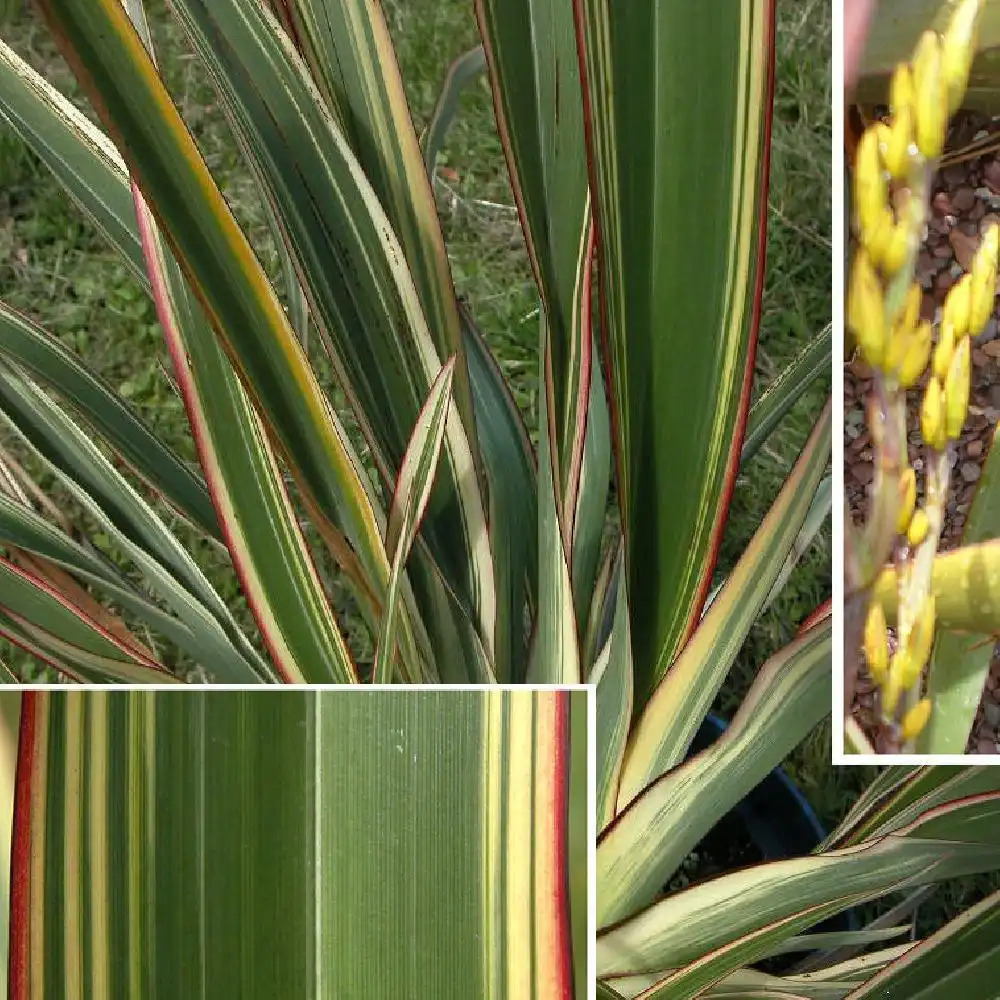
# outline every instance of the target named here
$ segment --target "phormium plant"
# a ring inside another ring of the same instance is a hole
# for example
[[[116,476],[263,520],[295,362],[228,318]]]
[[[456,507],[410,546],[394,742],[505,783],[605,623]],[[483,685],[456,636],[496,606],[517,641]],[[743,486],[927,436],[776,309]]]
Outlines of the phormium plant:
[[[379,5],[361,0],[171,2],[211,78],[270,218],[284,267],[273,288],[163,85],[140,3],[41,3],[41,12],[105,126],[102,133],[5,47],[0,62],[0,110],[52,170],[153,296],[200,461],[191,469],[80,359],[23,314],[0,310],[0,406],[17,435],[0,504],[0,631],[42,661],[78,680],[174,681],[194,668],[212,682],[493,681],[581,682],[595,675],[617,641],[635,655],[637,703],[644,703],[682,652],[713,649],[711,674],[692,685],[706,708],[765,599],[823,517],[806,519],[829,457],[829,412],[824,410],[786,488],[712,612],[711,626],[696,643],[735,473],[830,357],[827,329],[748,413],[762,285],[773,44],[773,5],[747,0],[710,25],[686,2],[638,13],[599,3],[479,4],[478,12],[500,129],[541,303],[542,399],[538,454],[472,316],[456,299],[427,169],[455,101],[447,91],[420,147]],[[257,628],[248,637],[172,529],[182,521],[225,547]],[[359,666],[328,599],[332,576],[350,591],[375,650],[372,664]],[[39,473],[69,502],[55,508],[34,483]],[[671,219],[698,217],[680,240]],[[330,402],[335,387],[350,409],[345,417]],[[616,518],[608,518],[613,454]]]
[[[828,329],[749,410],[761,291],[774,52],[774,4],[732,0],[706,15],[695,0],[638,4],[480,0],[478,12],[501,136],[541,302],[542,406],[537,455],[498,368],[456,295],[425,164],[453,99],[442,101],[422,148],[415,134],[379,5],[374,0],[173,0],[170,6],[213,79],[282,253],[283,275],[272,287],[156,71],[155,56],[140,2],[46,0],[39,7],[104,125],[103,133],[4,47],[0,48],[0,111],[63,183],[154,299],[197,449],[192,470],[102,380],[33,321],[0,308],[0,403],[18,447],[4,453],[0,627],[9,639],[67,676],[82,680],[176,681],[196,667],[214,681],[591,681],[598,686],[598,967],[602,995],[685,997],[720,992],[838,996],[906,981],[925,983],[927,963],[952,964],[954,927],[919,948],[907,943],[841,962],[825,951],[818,973],[762,974],[750,964],[779,950],[846,947],[891,939],[897,931],[873,928],[833,941],[800,936],[828,914],[890,891],[997,866],[993,783],[979,772],[886,772],[821,852],[726,875],[662,898],[662,888],[700,837],[827,715],[831,627],[824,609],[760,671],[742,709],[721,741],[682,764],[746,636],[830,495],[819,492],[831,447],[828,405],[769,513],[727,578],[712,592],[715,556],[739,465],[760,444],[830,355]],[[148,804],[116,766],[157,768],[157,699],[28,701],[33,773],[76,783],[86,763],[85,841],[61,797],[20,785],[22,809],[34,805],[25,852],[53,872],[79,872],[108,829],[139,835]],[[174,524],[192,525],[227,551],[257,628],[248,636],[180,541]],[[363,670],[330,607],[332,573],[349,587],[374,645],[373,663]],[[81,969],[125,955],[142,995],[142,935],[71,941]],[[495,996],[566,996],[539,935],[521,952],[539,974],[516,992],[489,978]],[[192,912],[207,930],[215,893],[251,884],[268,850],[242,858],[245,884],[204,866],[203,892]],[[22,995],[46,995],[45,934],[21,937]],[[66,915],[60,879],[34,879],[35,931]],[[72,880],[73,927],[111,898],[106,879]],[[166,893],[173,868],[137,869],[124,891]],[[267,825],[242,761],[232,763],[250,825]],[[213,730],[203,716],[192,787],[206,789]],[[503,808],[519,791],[498,781],[481,800]],[[964,933],[988,932],[993,910],[968,913]],[[179,832],[199,830],[204,814],[175,814]],[[340,759],[317,753],[309,760],[328,777]],[[505,842],[484,841],[512,871]],[[345,932],[367,897],[350,897]]]

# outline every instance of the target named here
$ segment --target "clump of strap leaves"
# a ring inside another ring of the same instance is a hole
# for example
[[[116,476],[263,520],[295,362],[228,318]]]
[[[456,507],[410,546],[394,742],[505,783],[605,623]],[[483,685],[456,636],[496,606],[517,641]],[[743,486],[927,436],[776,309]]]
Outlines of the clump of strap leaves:
[[[873,445],[874,478],[867,523],[857,532],[846,516],[848,595],[848,640],[862,645],[869,673],[877,686],[877,708],[889,734],[887,750],[912,750],[935,708],[927,693],[927,672],[938,618],[933,577],[948,496],[951,443],[960,436],[969,408],[972,338],[984,329],[992,313],[997,276],[1000,231],[994,222],[985,230],[970,269],[949,290],[937,323],[921,318],[922,290],[915,278],[917,256],[925,234],[933,176],[944,149],[948,120],[962,104],[975,47],[981,0],[964,0],[956,5],[945,32],[924,31],[909,60],[896,66],[890,85],[888,118],[870,123],[857,144],[853,182],[853,223],[856,240],[848,286],[847,325],[873,374],[867,417]],[[920,387],[920,456],[924,479],[923,501],[918,505],[917,474],[907,443],[907,391]],[[845,692],[848,743],[861,750],[873,749],[850,716],[854,677],[849,667]],[[875,585],[887,561],[892,563],[889,587]],[[850,631],[852,617],[861,635]]]

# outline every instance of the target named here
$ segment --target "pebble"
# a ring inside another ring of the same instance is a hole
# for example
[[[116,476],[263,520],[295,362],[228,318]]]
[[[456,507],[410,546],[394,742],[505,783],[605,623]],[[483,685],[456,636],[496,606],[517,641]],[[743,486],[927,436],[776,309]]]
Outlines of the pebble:
[[[941,177],[948,189],[953,189],[962,184],[967,180],[968,172],[967,164],[957,163],[944,167],[941,172]]]
[[[852,470],[853,477],[859,485],[866,486],[872,482],[874,477],[874,471],[872,467],[872,463],[869,461],[855,466]]]
[[[949,268],[938,273],[934,281],[934,287],[940,292],[945,292],[955,284],[956,278]]]
[[[950,234],[949,241],[954,251],[957,266],[961,268],[963,272],[969,269],[974,258],[979,242],[979,238],[971,233],[967,233],[960,228],[956,228]],[[969,224],[974,230],[974,224]]]
[[[938,191],[933,196],[931,202],[932,216],[948,216],[951,212],[951,205],[950,198],[947,191]]]
[[[974,462],[966,462],[961,465],[960,472],[963,480],[970,483],[976,481],[980,478],[981,472],[980,466]]]
[[[983,180],[990,189],[996,193],[1000,193],[1000,162],[995,159],[990,159],[983,162],[982,171]]]
[[[1000,332],[1000,324],[994,314],[988,321],[981,334],[976,337],[976,343],[984,346],[995,342]],[[993,356],[1000,356],[1000,345],[997,345],[992,351],[988,350],[987,353],[993,353]]]
[[[943,215],[932,215],[928,222],[928,232],[938,237],[944,236],[948,234],[955,221],[955,216],[948,214]]]
[[[956,213],[968,213],[973,207],[976,201],[975,190],[971,187],[966,185],[962,185],[955,190],[950,199],[952,210]]]

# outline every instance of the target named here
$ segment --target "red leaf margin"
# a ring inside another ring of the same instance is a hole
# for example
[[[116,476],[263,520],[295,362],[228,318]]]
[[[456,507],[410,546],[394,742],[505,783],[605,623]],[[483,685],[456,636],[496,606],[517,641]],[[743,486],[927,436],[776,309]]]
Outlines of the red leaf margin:
[[[31,865],[31,806],[36,775],[39,702],[46,694],[26,690],[22,695],[17,754],[10,871],[10,918],[8,975],[10,1000],[22,1000],[29,996]]]

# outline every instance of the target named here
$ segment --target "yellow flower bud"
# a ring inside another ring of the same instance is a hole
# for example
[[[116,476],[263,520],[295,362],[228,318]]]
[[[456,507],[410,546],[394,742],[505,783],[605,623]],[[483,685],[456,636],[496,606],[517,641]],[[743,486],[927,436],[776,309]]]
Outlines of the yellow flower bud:
[[[901,738],[904,743],[916,739],[926,726],[931,712],[931,702],[929,698],[924,698],[906,712],[904,716],[901,728]]]
[[[873,267],[882,268],[896,229],[893,211],[885,204],[873,224],[866,228],[861,235],[861,241],[868,254]]]
[[[887,278],[893,278],[905,265],[912,249],[916,249],[913,231],[905,219],[894,224],[882,251],[881,258],[878,263]]]
[[[948,438],[953,440],[959,437],[967,415],[971,380],[971,341],[966,337],[961,340],[955,349],[944,385],[945,411],[945,432]]]
[[[894,179],[903,180],[908,176],[911,159],[911,151],[914,141],[914,127],[912,107],[908,104],[894,112],[892,124],[882,148],[883,159],[887,170]]]
[[[954,351],[955,342],[954,329],[951,323],[942,323],[938,344],[934,349],[932,364],[932,371],[934,376],[942,381],[947,377]]]
[[[942,308],[941,327],[950,324],[956,341],[967,334],[970,328],[970,310],[971,278],[970,274],[964,274],[948,291]]]
[[[906,664],[901,670],[900,682],[904,689],[909,689],[917,682],[929,658],[934,636],[936,606],[933,594],[928,594],[915,618],[905,642]]]
[[[921,544],[927,536],[929,528],[929,521],[926,512],[923,508],[919,508],[914,512],[907,530],[907,539],[910,546],[914,549]]]
[[[924,321],[905,337],[905,347],[898,369],[898,377],[900,385],[905,388],[909,388],[915,385],[927,367],[930,356],[932,335],[930,321]],[[902,338],[902,334],[895,334],[893,343]]]
[[[886,207],[888,194],[887,183],[880,158],[877,131],[870,128],[865,130],[859,142],[856,153],[854,177],[855,201],[859,231],[864,240],[868,231],[874,228],[882,215],[882,209]]]
[[[882,287],[868,255],[863,249],[855,254],[850,284],[847,320],[869,364],[880,368],[884,360],[887,340]]]
[[[942,384],[936,377],[931,377],[928,382],[922,401],[920,417],[921,421],[921,432],[925,442],[931,449],[939,451],[943,450],[947,440],[945,431],[944,394]]]
[[[876,133],[879,152],[884,156],[884,150],[889,140],[891,130],[889,124],[882,120],[876,120],[869,125]]]
[[[941,70],[941,46],[939,37],[934,31],[928,30],[921,36],[914,53],[913,64],[913,75],[916,143],[922,155],[930,161],[939,157],[943,149],[948,115],[948,94]]]
[[[898,481],[899,505],[897,517],[897,533],[902,535],[906,533],[915,508],[916,500],[916,474],[912,467],[908,466],[902,470]]]
[[[900,63],[895,68],[890,84],[889,101],[890,107],[894,115],[905,109],[913,110],[914,101],[913,77],[909,63]]]
[[[892,658],[885,681],[881,688],[881,703],[883,715],[891,719],[895,713],[903,688],[901,681],[902,674],[905,669],[905,657],[898,651]]]
[[[997,280],[997,256],[1000,231],[995,223],[990,225],[985,233],[973,261],[970,282],[969,301],[969,323],[970,333],[979,334],[986,325],[993,311]]]
[[[989,264],[995,272],[998,264],[998,255],[1000,255],[1000,225],[996,222],[991,222],[983,234],[981,242],[976,254],[976,259],[973,264],[974,269],[977,261],[981,260]]]
[[[884,611],[880,602],[874,600],[870,605],[866,621],[864,633],[864,649],[869,672],[876,684],[881,686],[884,682],[888,667],[888,634]]]
[[[948,113],[953,114],[961,105],[968,83],[969,72],[977,44],[978,21],[981,10],[981,0],[960,0],[954,11],[942,41],[942,73],[948,92]]]
[[[922,300],[922,289],[918,282],[913,282],[908,289],[901,308],[894,318],[894,324],[896,328],[909,331],[915,328],[920,318],[920,311]]]

